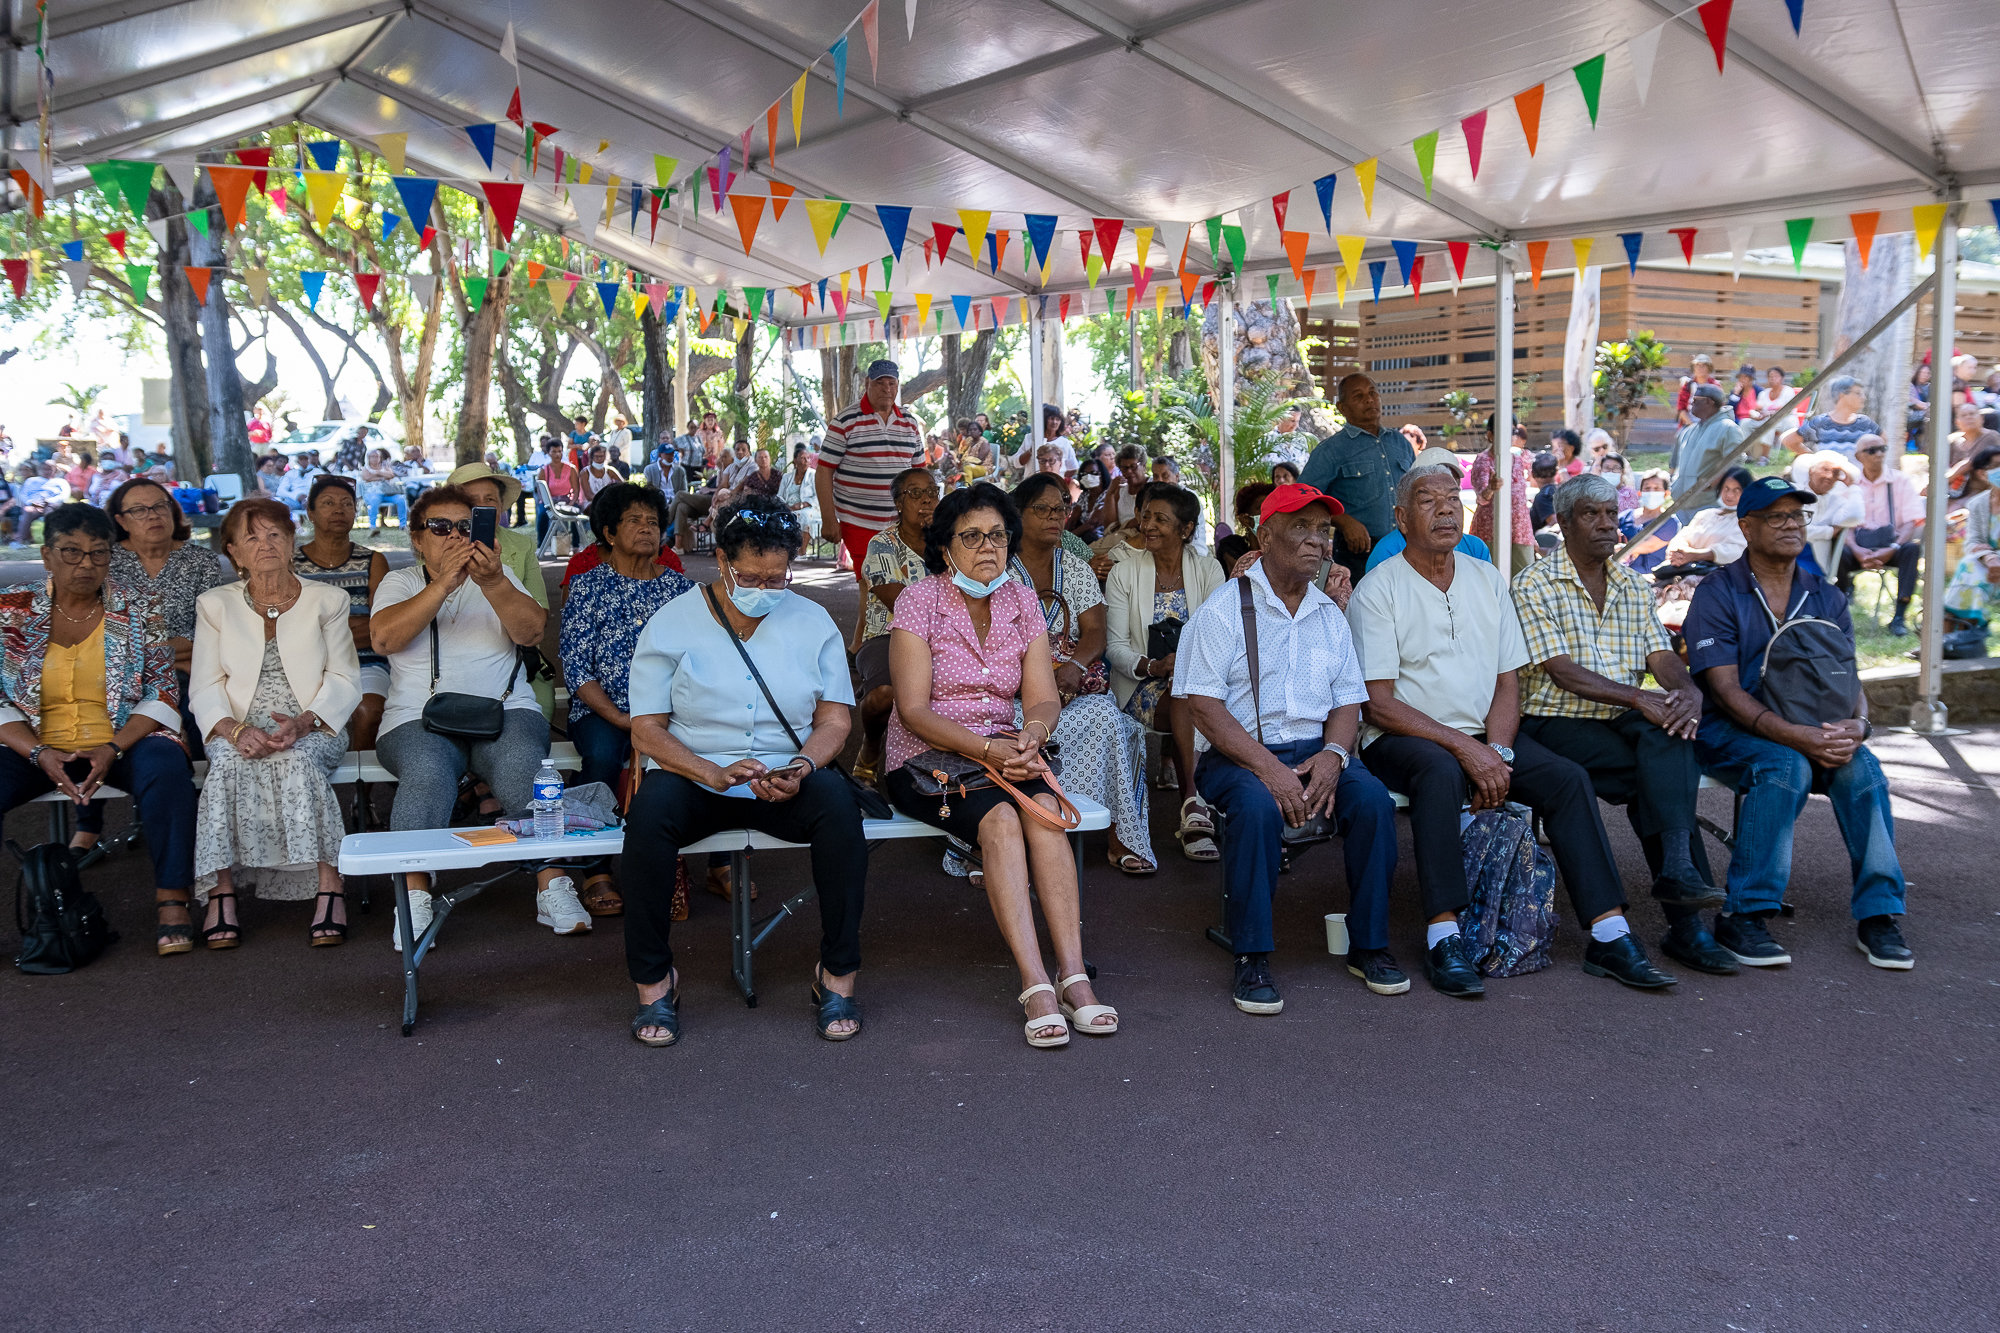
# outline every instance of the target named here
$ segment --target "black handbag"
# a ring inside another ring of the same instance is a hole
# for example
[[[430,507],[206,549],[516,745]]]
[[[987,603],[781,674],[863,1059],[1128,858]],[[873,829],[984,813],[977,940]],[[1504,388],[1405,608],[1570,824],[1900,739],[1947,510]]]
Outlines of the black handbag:
[[[109,928],[97,897],[82,888],[69,849],[58,844],[42,844],[24,852],[10,841],[8,845],[20,859],[21,869],[16,891],[16,922],[22,938],[15,964],[22,972],[41,975],[63,974],[89,964],[119,937]]]
[[[440,671],[439,637],[435,619],[430,625],[432,678],[431,693],[422,710],[421,723],[428,732],[449,738],[478,742],[493,741],[501,735],[504,725],[504,699],[511,693],[521,668],[521,654],[516,651],[514,668],[500,696],[496,698],[449,692],[440,694],[436,689]]]
[[[1148,629],[1146,657],[1152,660],[1162,659],[1176,653],[1184,622],[1174,617],[1150,624]]]
[[[1237,578],[1248,668],[1250,677],[1256,733],[1259,744],[1265,744],[1261,726],[1261,702],[1259,661],[1253,595],[1248,575]],[[1289,849],[1299,849],[1331,840],[1335,835],[1335,826],[1331,816],[1313,813],[1301,826],[1283,825],[1281,832],[1282,847]]]
[[[802,741],[778,705],[741,638],[735,631],[720,606],[710,585],[704,585],[703,591],[716,618],[728,634],[772,711],[783,727],[796,751],[803,752]],[[837,760],[827,767],[840,775],[850,788],[859,812],[864,818],[885,820],[893,817],[894,811],[886,797],[873,787],[856,781]]]

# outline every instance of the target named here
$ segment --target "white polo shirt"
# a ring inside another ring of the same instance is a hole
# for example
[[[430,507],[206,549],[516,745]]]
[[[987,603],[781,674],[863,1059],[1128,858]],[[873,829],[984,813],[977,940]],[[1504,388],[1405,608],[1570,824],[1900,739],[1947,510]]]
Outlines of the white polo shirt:
[[[1365,575],[1350,600],[1347,616],[1361,659],[1364,681],[1395,681],[1394,697],[1443,725],[1471,735],[1484,734],[1499,675],[1525,665],[1530,657],[1505,579],[1494,565],[1454,550],[1454,575],[1449,589],[1442,591],[1417,572],[1400,552]],[[1364,747],[1384,732],[1369,725],[1361,736]]]

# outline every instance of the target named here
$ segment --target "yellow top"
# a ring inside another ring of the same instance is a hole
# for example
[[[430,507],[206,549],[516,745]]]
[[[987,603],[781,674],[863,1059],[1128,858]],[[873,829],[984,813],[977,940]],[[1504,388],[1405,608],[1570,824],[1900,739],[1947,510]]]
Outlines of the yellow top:
[[[39,739],[44,744],[72,752],[110,743],[116,735],[107,707],[104,630],[101,618],[89,636],[75,646],[63,647],[51,641],[45,654],[41,687],[42,712]]]

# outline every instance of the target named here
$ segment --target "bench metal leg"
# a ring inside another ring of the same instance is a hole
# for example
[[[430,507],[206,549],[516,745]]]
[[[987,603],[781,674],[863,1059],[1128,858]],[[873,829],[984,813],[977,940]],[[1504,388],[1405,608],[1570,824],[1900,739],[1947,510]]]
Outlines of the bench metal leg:
[[[454,907],[522,870],[523,866],[512,866],[499,875],[445,892],[436,892],[436,877],[432,878],[433,920],[412,948],[410,942],[413,932],[406,875],[400,874],[390,876],[396,900],[397,931],[405,946],[402,952],[405,981],[405,994],[402,1033],[405,1037],[412,1035],[417,1013],[417,979],[423,958],[432,948],[446,918]]]
[[[753,969],[754,943],[746,852],[739,850],[732,853],[730,864],[732,935],[731,973],[748,1007],[755,1007],[757,1002],[754,986]]]

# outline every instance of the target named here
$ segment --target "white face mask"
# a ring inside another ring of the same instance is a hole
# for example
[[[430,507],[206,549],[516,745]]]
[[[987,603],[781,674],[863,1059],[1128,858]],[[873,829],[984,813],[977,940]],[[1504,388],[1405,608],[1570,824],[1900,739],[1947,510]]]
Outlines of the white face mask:
[[[1642,493],[1640,497],[1640,504],[1643,509],[1657,509],[1663,506],[1667,497],[1665,492],[1656,491]]]

